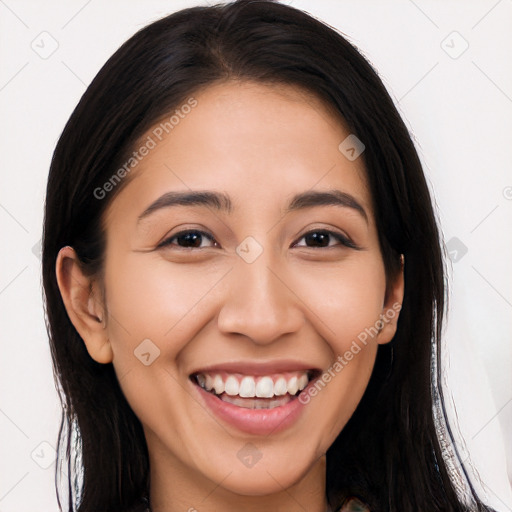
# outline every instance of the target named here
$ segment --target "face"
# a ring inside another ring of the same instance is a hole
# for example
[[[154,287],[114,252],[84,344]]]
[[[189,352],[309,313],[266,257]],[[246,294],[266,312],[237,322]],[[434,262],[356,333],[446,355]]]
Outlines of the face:
[[[114,368],[125,396],[144,427],[153,468],[174,468],[204,485],[221,482],[222,490],[245,495],[268,495],[307,479],[355,410],[370,379],[378,344],[390,341],[396,328],[397,306],[402,297],[401,281],[387,282],[362,158],[349,159],[338,148],[351,132],[316,99],[294,88],[247,83],[226,83],[212,86],[193,96],[198,103],[167,132],[153,128],[141,140],[151,137],[155,144],[133,170],[128,183],[110,204],[105,219],[107,243],[103,282],[106,309],[105,338],[111,348]]]

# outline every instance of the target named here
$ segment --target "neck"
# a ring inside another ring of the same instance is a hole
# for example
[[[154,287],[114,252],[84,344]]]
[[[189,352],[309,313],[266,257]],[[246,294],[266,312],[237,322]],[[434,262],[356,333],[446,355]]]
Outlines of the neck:
[[[168,454],[164,456],[162,450],[153,450],[158,456],[152,456],[150,451],[150,496],[151,512],[212,512],[220,510],[224,512],[258,512],[270,510],[292,512],[324,512],[328,509],[325,495],[326,483],[326,459],[324,455],[314,463],[300,480],[287,487],[280,485],[276,475],[269,475],[278,490],[269,494],[255,495],[245,495],[230,489],[230,476],[233,471],[227,471],[223,480],[215,482],[207,478],[196,469],[185,465]]]

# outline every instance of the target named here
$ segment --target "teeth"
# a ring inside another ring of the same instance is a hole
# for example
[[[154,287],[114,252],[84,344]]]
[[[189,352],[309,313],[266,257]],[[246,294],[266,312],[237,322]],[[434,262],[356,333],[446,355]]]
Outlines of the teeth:
[[[242,380],[240,384],[239,393],[238,393],[240,397],[248,397],[261,396],[257,392],[257,388],[254,379],[251,377],[246,376]]]
[[[202,387],[205,388],[206,378],[203,374],[198,374],[197,377],[198,384]]]
[[[213,387],[215,391],[216,394],[220,394],[224,392],[225,390],[225,386],[221,376],[216,374],[213,380]]]
[[[269,376],[256,377],[250,376],[233,375],[200,373],[195,376],[198,384],[207,391],[211,391],[218,395],[233,397],[237,396],[244,399],[251,398],[262,398],[269,399],[274,397],[278,400],[286,395],[296,395],[298,391],[302,390],[308,385],[309,379],[307,372],[294,372],[293,376],[288,373],[288,378],[283,375],[278,375],[275,381]],[[264,407],[257,399],[254,406],[247,406],[250,408]],[[270,402],[274,404],[275,400]]]
[[[272,378],[267,376],[262,378],[257,382],[256,388],[256,396],[263,398],[270,398],[274,396],[274,384]]]
[[[298,380],[296,376],[293,376],[292,378],[288,380],[287,385],[287,390],[289,394],[293,395],[297,393],[298,389]]]
[[[286,394],[287,392],[287,386],[286,379],[283,377],[279,377],[275,383],[274,386],[274,394],[277,396],[282,396]],[[307,383],[307,376],[305,376],[306,380],[306,385]]]
[[[293,399],[289,395],[284,397],[280,397],[269,401],[264,399],[254,398],[250,399],[237,397],[233,397],[225,394],[220,397],[223,401],[230,403],[239,407],[250,409],[270,409],[284,405]]]
[[[303,374],[298,380],[298,388],[299,390],[303,390],[307,385],[309,381],[308,376],[305,374]]]
[[[225,386],[225,390],[224,390],[227,395],[233,396],[238,395],[239,391],[239,384],[237,378],[234,376],[229,376],[226,380]]]

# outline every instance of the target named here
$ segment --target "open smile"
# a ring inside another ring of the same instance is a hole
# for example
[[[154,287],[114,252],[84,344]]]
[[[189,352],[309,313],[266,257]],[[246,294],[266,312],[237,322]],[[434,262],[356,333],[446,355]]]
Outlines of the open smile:
[[[257,435],[267,435],[278,432],[288,427],[298,419],[304,406],[297,398],[302,391],[308,387],[321,373],[319,369],[295,370],[263,373],[260,369],[252,374],[218,368],[198,371],[190,375],[190,379],[194,384],[202,400],[206,405],[216,416],[240,430]]]
[[[297,396],[299,392],[306,388],[313,374],[313,371],[297,371],[278,374],[260,376],[244,375],[240,373],[215,372],[197,373],[194,377],[198,385],[205,390],[215,395],[223,401],[242,407],[251,409],[272,408],[284,405]]]

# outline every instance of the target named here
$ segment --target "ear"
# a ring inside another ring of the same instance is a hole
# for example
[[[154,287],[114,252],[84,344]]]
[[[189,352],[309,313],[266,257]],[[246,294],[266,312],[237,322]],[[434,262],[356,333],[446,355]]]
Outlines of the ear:
[[[113,358],[113,352],[107,335],[106,324],[106,312],[101,300],[101,291],[97,281],[83,273],[76,251],[71,247],[67,246],[60,250],[56,262],[56,275],[59,288],[68,316],[84,342],[88,352],[93,359],[99,363],[110,363]]]
[[[379,332],[377,336],[377,343],[382,344],[389,343],[393,338],[396,332],[399,314],[402,306],[404,293],[404,255],[400,255],[400,269],[392,281],[387,284],[386,292],[383,307],[379,324]]]

